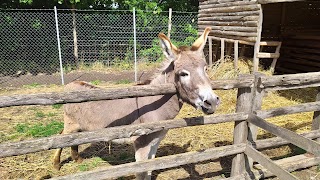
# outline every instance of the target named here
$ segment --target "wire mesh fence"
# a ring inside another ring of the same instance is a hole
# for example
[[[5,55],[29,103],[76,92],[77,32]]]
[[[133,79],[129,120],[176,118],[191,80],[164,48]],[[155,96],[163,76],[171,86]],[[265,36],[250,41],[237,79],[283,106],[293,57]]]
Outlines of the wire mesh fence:
[[[159,32],[168,33],[169,12],[160,12],[160,13],[141,11],[117,11],[67,10],[63,9],[57,10],[57,20],[53,10],[40,10],[0,10],[0,87],[15,86],[19,86],[31,84],[62,84],[60,71],[64,74],[63,78],[65,83],[75,80],[79,80],[92,81],[96,80],[105,81],[117,81],[121,80],[134,81],[136,73],[139,81],[148,76],[152,71],[149,67],[160,62],[162,58],[162,54],[157,37]],[[172,11],[172,27],[170,32],[170,36],[173,42],[178,45],[189,45],[193,42],[197,35],[197,13],[176,12]],[[56,23],[58,23],[58,29],[60,42],[62,62],[62,68],[60,68]],[[137,63],[137,69],[134,68],[135,60]],[[134,44],[136,44],[136,51],[134,51]]]

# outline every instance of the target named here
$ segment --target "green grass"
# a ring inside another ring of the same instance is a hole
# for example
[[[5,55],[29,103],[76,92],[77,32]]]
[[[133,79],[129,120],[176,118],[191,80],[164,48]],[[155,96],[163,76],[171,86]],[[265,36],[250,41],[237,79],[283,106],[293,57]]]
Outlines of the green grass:
[[[18,133],[23,134],[26,136],[39,137],[47,137],[52,135],[57,134],[63,129],[63,122],[56,121],[52,121],[47,124],[38,123],[36,124],[31,125],[27,123],[23,123],[17,124],[15,128]]]
[[[59,109],[64,105],[62,104],[55,104],[51,106],[53,107],[51,108],[55,109]]]
[[[100,80],[93,80],[95,81],[90,81],[90,83],[94,85],[98,85],[101,84],[102,81]]]
[[[42,85],[38,84],[40,83],[34,83],[27,85],[23,85],[24,88],[36,88]]]
[[[126,79],[122,79],[124,80],[120,80],[115,83],[117,84],[129,84],[133,81]]]

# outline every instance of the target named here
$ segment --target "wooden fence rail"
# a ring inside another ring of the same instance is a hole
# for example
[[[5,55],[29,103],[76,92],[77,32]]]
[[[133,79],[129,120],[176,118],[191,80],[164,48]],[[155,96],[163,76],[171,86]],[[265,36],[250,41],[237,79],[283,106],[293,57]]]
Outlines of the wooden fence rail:
[[[159,130],[209,124],[215,124],[225,122],[236,122],[234,134],[235,138],[235,144],[230,146],[221,147],[209,149],[199,152],[191,152],[159,158],[142,162],[137,162],[61,177],[54,178],[57,179],[81,179],[89,177],[93,179],[102,179],[121,176],[144,171],[162,169],[173,167],[180,165],[218,158],[228,155],[233,155],[237,154],[234,164],[241,162],[246,163],[243,153],[256,158],[271,171],[282,177],[295,178],[287,173],[305,165],[297,163],[292,166],[284,166],[284,169],[279,169],[269,168],[272,166],[279,167],[253,148],[261,149],[293,143],[317,155],[320,155],[320,144],[311,140],[320,138],[320,132],[318,128],[313,131],[299,135],[288,130],[280,128],[265,121],[262,119],[283,115],[311,111],[320,112],[320,101],[296,105],[265,110],[258,110],[261,105],[262,91],[293,89],[320,86],[320,72],[303,74],[271,76],[251,75],[240,76],[239,78],[230,80],[217,80],[211,82],[213,89],[224,90],[239,88],[237,104],[237,113],[230,114],[199,117],[165,121],[154,123],[149,123],[108,128],[94,131],[52,136],[53,137],[41,138],[12,143],[0,143],[0,157],[5,157],[76,145],[101,141],[109,141],[114,139],[125,138],[153,133]],[[27,95],[0,96],[0,108],[4,107],[28,105],[46,105],[72,103],[91,101],[159,95],[177,93],[173,84],[166,84],[159,86],[138,86],[123,88],[116,88],[105,90],[100,89],[98,90],[75,92],[51,93],[47,93]],[[253,137],[255,132],[250,127],[248,132],[247,122],[267,130],[279,136],[265,140],[257,140]],[[232,171],[233,179],[236,177],[247,177],[246,172],[242,169],[236,166]],[[314,164],[319,161],[320,163],[320,158],[314,158],[307,162],[301,161],[306,164]],[[246,141],[251,138],[252,147],[249,148]],[[243,164],[244,168],[248,164]],[[257,175],[257,172],[252,172]]]

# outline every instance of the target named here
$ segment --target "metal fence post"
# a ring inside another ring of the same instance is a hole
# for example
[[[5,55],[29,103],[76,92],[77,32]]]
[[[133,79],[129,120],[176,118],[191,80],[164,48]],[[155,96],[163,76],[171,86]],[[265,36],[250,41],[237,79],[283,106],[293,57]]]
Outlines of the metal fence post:
[[[59,29],[58,24],[57,9],[55,5],[54,7],[55,19],[56,25],[57,39],[58,47],[59,57],[60,65],[61,81],[62,85],[64,85],[64,80],[63,69],[62,62],[61,51],[60,42]]]
[[[137,64],[136,49],[136,19],[135,8],[133,8],[133,22],[134,38],[134,64],[135,78],[135,82],[137,82]]]

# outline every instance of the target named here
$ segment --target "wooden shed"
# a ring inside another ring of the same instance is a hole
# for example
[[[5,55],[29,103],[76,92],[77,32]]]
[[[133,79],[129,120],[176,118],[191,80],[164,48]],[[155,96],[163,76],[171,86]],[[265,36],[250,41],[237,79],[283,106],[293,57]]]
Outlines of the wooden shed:
[[[246,0],[200,0],[199,5],[199,9],[198,22],[199,32],[203,31],[205,27],[212,26],[212,30],[209,36],[209,63],[219,58],[223,58],[225,53],[234,55],[235,63],[237,67],[238,52],[240,48],[240,54],[245,53],[245,49],[251,49],[252,54],[248,53],[253,57],[253,71],[257,71],[259,63],[262,59],[266,66],[270,67],[278,73],[294,73],[303,72],[320,71],[320,1],[310,0],[256,0],[252,1]]]

